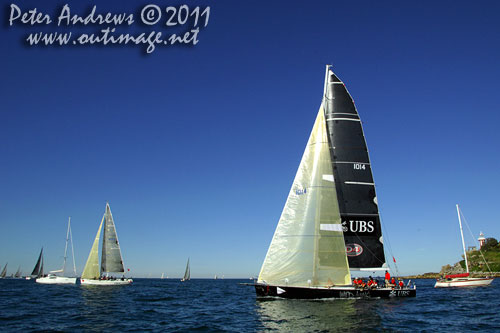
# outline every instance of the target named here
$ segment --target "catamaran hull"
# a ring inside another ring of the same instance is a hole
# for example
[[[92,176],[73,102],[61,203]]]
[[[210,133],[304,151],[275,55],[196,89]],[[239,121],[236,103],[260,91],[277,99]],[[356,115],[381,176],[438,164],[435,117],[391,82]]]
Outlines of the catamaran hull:
[[[416,297],[416,288],[407,288],[399,289],[383,288],[362,290],[353,287],[311,288],[301,287],[275,286],[256,284],[255,286],[256,292],[258,297],[268,297],[266,296],[294,299],[311,299],[334,298],[382,298],[405,297]]]
[[[56,276],[57,277],[48,276],[50,277],[44,277],[38,278],[34,281],[37,283],[44,284],[76,284],[76,282],[77,278],[62,277]]]
[[[84,279],[80,279],[81,284],[84,285],[101,285],[105,286],[114,285],[127,285],[132,284],[133,280],[131,279],[126,279],[120,280],[122,279],[114,280],[104,280]]]
[[[444,280],[440,280],[436,281],[435,288],[458,287],[469,287],[486,286],[491,284],[493,280],[493,278],[469,278],[465,279],[460,279]]]

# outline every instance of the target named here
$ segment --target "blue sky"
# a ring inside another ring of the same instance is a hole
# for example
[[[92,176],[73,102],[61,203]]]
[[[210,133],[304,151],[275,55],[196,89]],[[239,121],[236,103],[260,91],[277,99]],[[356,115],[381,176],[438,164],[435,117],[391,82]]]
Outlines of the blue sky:
[[[108,200],[116,223],[126,267],[133,276],[182,276],[187,258],[191,257],[192,277],[250,277],[258,274],[292,182],[321,101],[325,64],[331,64],[354,98],[363,123],[374,174],[386,238],[402,274],[438,271],[442,265],[460,260],[461,248],[455,205],[459,202],[475,236],[482,230],[487,237],[500,238],[500,226],[496,209],[499,199],[499,112],[500,40],[499,3],[494,1],[464,2],[457,1],[381,2],[199,1],[186,4],[212,7],[208,26],[200,31],[198,45],[161,47],[146,55],[142,46],[28,47],[22,41],[29,32],[57,30],[55,26],[8,25],[11,2],[26,10],[36,7],[53,15],[66,2],[2,1],[0,111],[0,266],[9,261],[9,272],[21,267],[25,273],[32,270],[41,246],[45,249],[46,268],[57,269],[62,262],[67,219],[71,215],[78,272],[82,270]],[[130,4],[109,1],[96,6],[99,13],[137,12],[149,3],[165,8],[168,2],[141,2]],[[92,2],[67,1],[74,13],[87,14]],[[136,24],[129,31],[152,31],[152,27]],[[82,28],[69,27],[57,31],[77,31]]]

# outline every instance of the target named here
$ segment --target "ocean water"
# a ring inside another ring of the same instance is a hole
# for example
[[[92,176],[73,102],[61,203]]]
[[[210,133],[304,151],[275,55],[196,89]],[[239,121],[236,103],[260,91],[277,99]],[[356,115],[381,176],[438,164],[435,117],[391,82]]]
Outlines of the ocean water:
[[[500,279],[496,279],[489,287],[466,289],[433,289],[434,280],[417,280],[417,297],[402,299],[308,300],[256,299],[254,288],[237,284],[252,281],[227,279],[221,280],[195,279],[185,283],[172,279],[135,279],[134,285],[108,287],[69,285],[42,285],[26,280],[4,279],[0,281],[0,331],[107,332],[147,331],[158,332],[242,332],[275,331],[298,332],[341,332],[392,331],[463,332],[467,331],[500,332]]]

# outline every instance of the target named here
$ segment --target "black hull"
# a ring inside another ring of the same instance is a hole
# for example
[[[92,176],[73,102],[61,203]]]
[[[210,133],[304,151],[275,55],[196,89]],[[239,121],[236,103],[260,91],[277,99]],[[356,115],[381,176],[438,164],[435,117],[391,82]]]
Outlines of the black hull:
[[[412,288],[394,289],[387,288],[369,289],[345,288],[313,288],[299,287],[277,286],[273,286],[258,284],[254,284],[258,298],[259,297],[276,297],[294,299],[312,299],[335,298],[388,298],[411,297],[416,297],[416,289]]]

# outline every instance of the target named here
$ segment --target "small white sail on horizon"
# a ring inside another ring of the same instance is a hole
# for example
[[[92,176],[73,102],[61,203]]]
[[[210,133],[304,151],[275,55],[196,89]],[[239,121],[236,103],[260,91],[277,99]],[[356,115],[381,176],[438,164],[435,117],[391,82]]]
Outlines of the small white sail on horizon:
[[[0,278],[5,278],[7,274],[7,267],[8,263],[6,263],[0,274]]]
[[[185,272],[184,276],[181,280],[181,282],[190,280],[190,266],[189,257],[188,259]]]
[[[17,271],[16,272],[14,276],[16,278],[21,278],[22,276],[21,266],[19,266]]]

